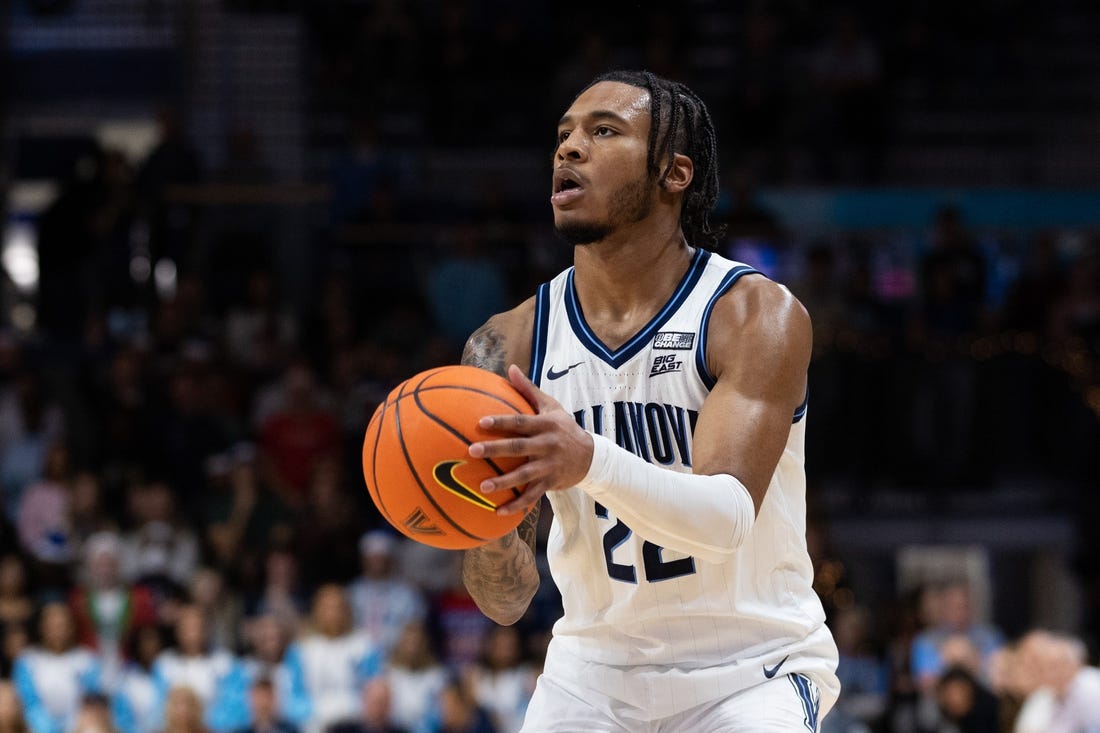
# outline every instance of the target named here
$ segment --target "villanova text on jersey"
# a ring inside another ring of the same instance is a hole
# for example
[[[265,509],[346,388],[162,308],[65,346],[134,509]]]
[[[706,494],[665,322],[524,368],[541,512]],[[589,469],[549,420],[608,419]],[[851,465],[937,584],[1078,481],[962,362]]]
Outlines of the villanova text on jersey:
[[[582,428],[609,437],[613,436],[618,446],[648,461],[666,466],[676,463],[691,468],[691,441],[699,411],[671,404],[616,401],[607,410],[603,404],[594,405],[574,412],[574,418]],[[605,413],[610,416],[612,433],[605,431]]]

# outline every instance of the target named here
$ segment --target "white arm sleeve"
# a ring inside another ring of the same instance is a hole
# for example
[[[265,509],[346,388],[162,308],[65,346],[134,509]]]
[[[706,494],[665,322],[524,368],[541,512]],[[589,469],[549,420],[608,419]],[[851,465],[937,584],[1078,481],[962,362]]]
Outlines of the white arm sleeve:
[[[683,474],[658,467],[623,449],[607,438],[593,434],[593,457],[588,473],[577,485],[647,541],[715,563],[725,562],[749,534],[755,521],[755,506],[747,489],[734,477],[728,474],[710,475]]]

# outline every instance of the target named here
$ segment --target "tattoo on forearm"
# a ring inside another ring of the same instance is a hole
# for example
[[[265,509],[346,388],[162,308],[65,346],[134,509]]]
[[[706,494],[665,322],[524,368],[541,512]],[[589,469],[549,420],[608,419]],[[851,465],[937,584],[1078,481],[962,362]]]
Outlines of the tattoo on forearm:
[[[520,539],[529,546],[533,554],[536,549],[536,535],[540,511],[540,506],[536,503],[521,521],[516,530]]]
[[[524,518],[516,529],[497,542],[466,551],[463,564],[463,580],[471,595],[485,614],[501,623],[512,623],[522,616],[539,585],[539,576],[535,561],[535,535],[540,507],[536,505]]]
[[[491,323],[487,323],[468,338],[461,360],[462,364],[476,366],[504,376],[506,371],[503,337]]]

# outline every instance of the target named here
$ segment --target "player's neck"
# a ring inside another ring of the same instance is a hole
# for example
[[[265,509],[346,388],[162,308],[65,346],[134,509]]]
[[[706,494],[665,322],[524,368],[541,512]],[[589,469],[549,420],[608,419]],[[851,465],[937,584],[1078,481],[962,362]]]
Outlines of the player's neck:
[[[599,323],[628,325],[636,320],[643,324],[666,302],[682,279],[690,264],[693,251],[685,242],[678,226],[674,230],[664,232],[657,238],[643,238],[624,236],[613,236],[599,242],[575,247],[574,256],[575,271],[574,282],[587,320],[594,328]]]

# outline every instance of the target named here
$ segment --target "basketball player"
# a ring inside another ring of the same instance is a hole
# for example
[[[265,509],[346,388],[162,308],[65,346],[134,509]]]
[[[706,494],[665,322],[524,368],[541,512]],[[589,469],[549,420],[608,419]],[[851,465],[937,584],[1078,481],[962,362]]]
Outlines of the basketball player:
[[[493,317],[468,340],[462,361],[505,374],[535,408],[538,415],[485,416],[480,426],[500,436],[470,445],[471,457],[526,456],[521,467],[482,484],[481,490],[527,487],[498,512],[528,512],[515,532],[464,554],[464,582],[484,613],[499,623],[511,624],[522,616],[539,582],[533,550],[539,499],[546,493],[554,512],[547,554],[565,605],[527,713],[523,732],[564,731],[814,731],[837,695],[836,649],[815,594],[805,540],[804,416],[812,331],[807,313],[785,288],[706,249],[716,238],[707,220],[717,198],[717,158],[713,126],[704,103],[685,86],[642,72],[615,72],[596,79],[577,96],[558,124],[551,200],[557,232],[574,246],[574,264],[516,309]]]

